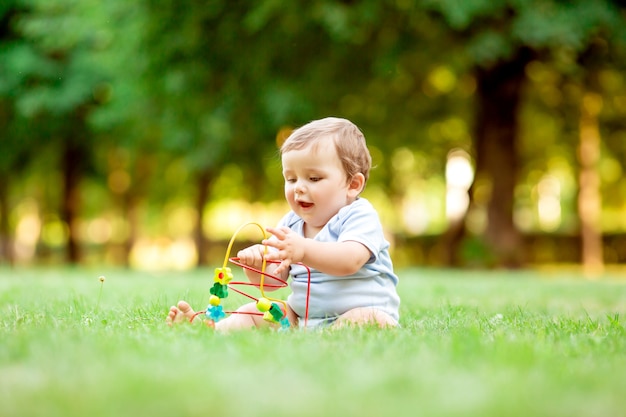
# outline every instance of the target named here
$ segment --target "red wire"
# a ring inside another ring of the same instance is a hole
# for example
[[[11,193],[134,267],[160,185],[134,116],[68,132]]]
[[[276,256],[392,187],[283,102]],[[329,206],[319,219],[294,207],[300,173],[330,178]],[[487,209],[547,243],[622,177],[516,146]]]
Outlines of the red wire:
[[[245,265],[239,262],[239,258],[235,257],[231,257],[233,258],[229,258],[229,261],[236,265],[248,270],[250,270],[259,274],[273,279],[282,283],[282,285],[274,284],[265,284],[263,285],[272,288],[278,288],[285,287],[289,284],[287,282],[276,276],[247,265]],[[280,263],[280,261],[266,261],[272,263]],[[261,286],[258,284],[247,283],[256,286]]]
[[[193,321],[198,315],[206,313],[206,311],[197,311],[199,312],[195,312],[191,317],[189,321],[192,322],[193,322]]]
[[[253,300],[258,301],[258,298],[256,298],[248,294],[233,287],[230,287],[230,289]],[[232,281],[231,284],[233,284]]]
[[[244,314],[262,316],[264,315],[264,313],[256,312],[249,312],[229,311],[224,311],[224,313],[229,314]],[[202,310],[204,311],[199,311],[194,313],[191,317],[189,321],[192,322],[198,316],[206,313],[206,310]]]
[[[252,271],[280,282],[281,284],[264,284],[263,287],[274,288],[283,288],[289,285],[288,283],[280,278],[244,264],[240,263],[238,257],[233,257],[228,260],[236,265],[248,270]],[[311,271],[309,267],[302,263],[296,263],[306,268],[308,276],[305,310],[305,330],[308,323],[310,294],[311,280]],[[242,282],[234,281],[229,283],[229,288],[236,292],[258,302],[258,298],[252,296],[231,286],[232,285],[241,285],[254,286],[260,289],[261,285],[249,282]],[[231,311],[225,311],[226,314],[245,314],[263,316],[264,313]],[[196,316],[206,313],[206,311],[200,311],[195,313],[190,319],[190,322],[194,320]],[[280,261],[267,261],[273,263],[280,263]]]
[[[304,328],[306,329],[308,324],[309,308],[310,293],[311,281],[311,271],[309,267],[307,265],[300,263],[300,265],[304,266],[307,270],[308,277],[307,284],[306,304],[305,305],[305,324]]]
[[[289,283],[276,276],[238,262],[239,258],[233,257],[228,260],[236,265],[273,279],[282,283],[282,285],[274,284],[264,284],[264,288],[266,286],[270,288],[279,288],[286,287]],[[311,271],[309,267],[301,262],[296,264],[306,268],[308,277],[307,282],[307,289],[305,309],[305,329],[308,323],[309,309],[311,278]],[[231,284],[248,285],[255,286],[260,288],[260,284],[256,284],[248,282],[231,282]],[[233,288],[237,292],[247,296],[258,301],[257,299],[237,290]],[[266,261],[272,263],[280,263],[280,261]]]
[[[263,316],[264,314],[265,313],[257,312],[249,312],[231,311],[227,311],[224,313],[231,314],[245,314],[250,315]]]

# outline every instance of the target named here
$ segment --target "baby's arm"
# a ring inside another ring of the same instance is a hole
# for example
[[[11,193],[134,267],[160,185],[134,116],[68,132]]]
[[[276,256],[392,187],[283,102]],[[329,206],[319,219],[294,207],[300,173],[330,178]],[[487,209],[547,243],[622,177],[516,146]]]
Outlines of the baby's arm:
[[[266,249],[265,245],[257,244],[239,251],[237,255],[241,264],[260,270],[262,269],[263,259]],[[281,275],[277,275],[276,269],[278,268],[279,264],[267,262],[265,270],[266,273],[276,276],[284,281],[286,281],[288,277],[288,270],[281,272],[277,272]],[[244,268],[244,271],[249,281],[254,284],[260,284],[261,278],[261,274],[251,270]],[[266,275],[264,280],[264,284],[275,285],[285,285],[283,283],[271,278]],[[269,291],[275,290],[278,288],[272,287],[268,287],[264,290]]]
[[[371,253],[363,244],[354,241],[334,242],[321,242],[305,238],[286,227],[268,228],[268,232],[274,235],[275,239],[265,239],[262,244],[278,249],[265,256],[267,260],[277,260],[281,261],[274,273],[281,274],[287,272],[291,264],[301,262],[328,275],[339,276],[347,276],[355,273],[370,259]]]

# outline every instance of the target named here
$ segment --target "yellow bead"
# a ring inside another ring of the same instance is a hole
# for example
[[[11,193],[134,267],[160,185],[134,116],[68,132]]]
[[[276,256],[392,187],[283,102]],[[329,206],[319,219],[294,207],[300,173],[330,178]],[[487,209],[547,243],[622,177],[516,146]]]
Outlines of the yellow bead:
[[[217,268],[215,269],[214,278],[214,282],[217,282],[223,285],[228,285],[231,280],[233,279],[233,275],[231,270],[228,266],[223,268]]]
[[[269,311],[266,311],[263,316],[263,319],[266,321],[273,323],[278,323],[278,322],[274,317]]]
[[[219,306],[221,301],[220,298],[212,294],[209,300],[209,304],[213,306]]]
[[[265,298],[259,298],[257,302],[257,307],[259,311],[263,312],[267,312],[271,307],[271,302],[269,299]]]

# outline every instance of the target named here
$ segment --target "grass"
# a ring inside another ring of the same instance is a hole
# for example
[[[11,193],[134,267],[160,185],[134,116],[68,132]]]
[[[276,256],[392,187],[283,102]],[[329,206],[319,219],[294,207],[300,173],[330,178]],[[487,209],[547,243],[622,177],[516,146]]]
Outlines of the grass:
[[[368,328],[335,331],[291,332],[251,331],[220,336],[201,326],[184,325],[172,328],[162,325],[168,306],[182,298],[201,308],[206,305],[211,271],[157,274],[118,270],[66,269],[0,269],[0,416],[93,416],[458,416],[626,416],[626,328],[626,279],[618,273],[590,282],[573,273],[507,272],[468,272],[418,269],[401,271],[402,328],[386,332]],[[100,275],[107,276],[101,295]],[[229,301],[236,305],[244,301],[230,296]]]

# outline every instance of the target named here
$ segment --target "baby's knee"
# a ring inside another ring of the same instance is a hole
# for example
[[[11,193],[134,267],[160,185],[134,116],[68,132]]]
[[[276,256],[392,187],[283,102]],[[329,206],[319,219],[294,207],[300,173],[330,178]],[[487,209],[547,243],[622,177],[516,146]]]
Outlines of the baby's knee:
[[[363,307],[350,310],[340,316],[335,323],[335,326],[352,325],[376,325],[381,328],[386,328],[397,327],[398,323],[392,316],[385,312],[376,308],[370,307]]]

